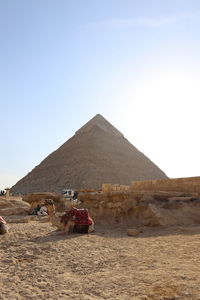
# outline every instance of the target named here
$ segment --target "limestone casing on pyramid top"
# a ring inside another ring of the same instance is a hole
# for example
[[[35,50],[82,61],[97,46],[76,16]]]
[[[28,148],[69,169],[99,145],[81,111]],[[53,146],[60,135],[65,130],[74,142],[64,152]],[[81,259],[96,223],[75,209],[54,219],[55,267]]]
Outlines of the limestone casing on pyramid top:
[[[123,137],[125,136],[118,130],[109,122],[100,114],[97,114],[77,131],[76,132],[75,134],[82,134],[82,133],[90,131],[95,126],[100,128],[107,132],[108,132],[116,136]]]

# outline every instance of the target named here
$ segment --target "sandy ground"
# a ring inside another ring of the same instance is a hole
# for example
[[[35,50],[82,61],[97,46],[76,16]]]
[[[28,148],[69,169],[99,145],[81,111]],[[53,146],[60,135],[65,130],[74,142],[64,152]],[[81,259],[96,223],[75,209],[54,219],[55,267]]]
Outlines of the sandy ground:
[[[74,234],[67,236],[55,233],[55,229],[49,223],[33,222],[18,224],[10,224],[10,233],[0,237],[0,299],[78,299],[82,300],[111,299],[123,300],[136,299],[152,299],[167,300],[200,299],[200,261],[199,257],[200,241],[200,226],[180,227],[164,229],[152,228],[144,228],[144,232],[138,237],[127,237],[125,229],[120,228],[106,229],[97,226],[95,232],[89,235]]]

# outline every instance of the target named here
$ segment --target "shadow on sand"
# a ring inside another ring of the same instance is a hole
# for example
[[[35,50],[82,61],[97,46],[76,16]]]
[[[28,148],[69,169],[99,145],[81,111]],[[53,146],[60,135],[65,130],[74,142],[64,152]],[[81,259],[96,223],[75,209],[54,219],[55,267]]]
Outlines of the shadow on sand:
[[[115,238],[136,239],[154,237],[158,237],[174,235],[200,235],[200,224],[197,225],[171,226],[166,228],[162,227],[142,227],[136,228],[142,232],[138,236],[134,237],[130,236],[127,236],[127,227],[121,227],[115,226],[117,227],[108,228],[100,226],[96,226],[95,231],[89,234],[85,234],[73,233],[68,235],[63,233],[60,231],[51,231],[46,235],[37,237],[27,240],[29,242],[44,243],[52,241],[56,242],[61,240],[78,239],[83,236],[92,238],[93,234],[103,238]]]

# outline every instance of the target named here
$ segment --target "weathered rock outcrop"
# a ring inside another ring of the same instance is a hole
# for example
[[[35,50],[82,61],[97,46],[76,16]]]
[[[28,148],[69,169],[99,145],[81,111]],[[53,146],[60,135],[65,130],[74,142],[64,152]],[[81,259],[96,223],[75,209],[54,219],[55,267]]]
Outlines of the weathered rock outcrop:
[[[0,215],[5,216],[17,215],[26,214],[30,211],[31,206],[27,203],[21,200],[9,199],[5,199],[7,198],[0,197]]]

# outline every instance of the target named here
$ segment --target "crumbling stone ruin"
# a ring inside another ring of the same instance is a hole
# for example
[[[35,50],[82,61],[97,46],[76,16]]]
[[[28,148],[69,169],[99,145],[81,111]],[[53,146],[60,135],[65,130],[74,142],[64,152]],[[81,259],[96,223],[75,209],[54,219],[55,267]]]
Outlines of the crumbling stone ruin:
[[[126,228],[135,228],[147,226],[166,226],[200,224],[200,177],[193,177],[189,178],[183,178],[159,180],[141,181],[134,181],[130,186],[126,185],[113,184],[103,184],[101,189],[92,191],[84,190],[79,191],[78,196],[78,201],[75,203],[70,203],[70,205],[89,209],[90,213],[96,224],[100,224],[108,226],[123,226]],[[69,207],[68,199],[64,198],[63,195],[54,193],[33,193],[23,197],[24,201],[14,200],[12,204],[6,199],[1,199],[0,203],[2,215],[11,215],[15,212],[21,214],[27,213],[31,209],[44,202],[49,199],[54,200],[55,212],[63,214]],[[29,204],[27,207],[21,204],[25,201]],[[16,207],[12,206],[16,203]],[[132,230],[130,234],[133,234]]]
[[[101,192],[82,192],[78,198],[82,206],[86,207],[90,210],[91,214],[97,222],[104,224],[112,225],[117,224],[121,226],[129,226],[133,227],[142,226],[158,226],[179,225],[200,224],[200,177],[193,177],[189,178],[183,178],[147,181],[139,181],[133,182],[130,186],[103,184]]]

